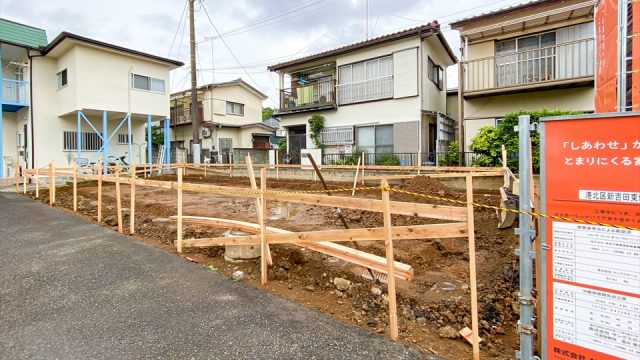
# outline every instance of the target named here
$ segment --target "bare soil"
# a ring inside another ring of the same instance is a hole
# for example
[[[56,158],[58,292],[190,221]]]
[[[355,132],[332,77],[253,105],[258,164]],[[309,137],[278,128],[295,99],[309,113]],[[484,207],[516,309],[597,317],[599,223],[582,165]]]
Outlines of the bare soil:
[[[232,263],[223,260],[224,248],[190,249],[179,255],[228,276],[238,269],[245,273],[244,282],[321,311],[351,324],[379,333],[388,333],[388,316],[385,284],[363,278],[364,269],[315,252],[301,249],[293,245],[271,245],[274,264],[269,269],[267,286],[260,285],[259,260]],[[424,352],[452,359],[471,357],[471,346],[463,339],[442,338],[438,331],[447,325],[458,331],[466,326],[471,328],[468,249],[466,239],[444,239],[440,240],[410,240],[394,242],[395,259],[413,267],[416,275],[411,282],[397,280],[400,340]],[[518,279],[517,259],[513,252],[519,242],[512,229],[498,231],[496,215],[491,210],[475,208],[475,225],[480,329],[483,340],[481,351],[484,358],[511,359],[519,343],[516,332]],[[175,252],[176,226],[167,219],[176,213],[176,192],[171,190],[136,187],[136,239],[171,252]],[[296,204],[271,204],[267,225],[293,231],[302,231],[343,228],[333,208]],[[257,223],[255,200],[220,195],[184,192],[183,214],[231,219]],[[397,187],[405,190],[464,200],[466,193],[448,189],[435,179],[417,177]],[[95,221],[97,217],[97,182],[78,183],[78,214]],[[383,226],[382,214],[362,211],[342,210],[348,225],[355,228]],[[117,231],[115,212],[115,189],[113,184],[105,183],[103,190],[103,225]],[[250,187],[249,178],[186,175],[184,182]],[[269,189],[288,190],[322,190],[321,183],[309,181],[269,179]],[[184,226],[184,239],[222,236],[226,230],[199,226]],[[72,186],[58,187],[55,206],[72,210]],[[443,221],[413,217],[394,215],[392,219],[394,225],[437,223]],[[452,205],[448,203],[400,193],[392,193],[392,200]],[[356,244],[361,250],[384,256],[383,242],[369,241]],[[495,193],[474,193],[475,201],[497,205],[500,197]],[[348,291],[338,291],[332,281],[337,277],[350,280],[352,284]],[[122,207],[129,208],[129,186],[122,185]],[[357,191],[356,197],[380,198],[379,191]],[[129,222],[128,209],[124,209],[124,227],[127,234]],[[47,190],[41,192],[39,200],[49,203]],[[153,179],[175,181],[175,176],[160,176]],[[349,184],[331,183],[330,188],[350,187]],[[372,294],[372,288],[382,289],[382,295]]]

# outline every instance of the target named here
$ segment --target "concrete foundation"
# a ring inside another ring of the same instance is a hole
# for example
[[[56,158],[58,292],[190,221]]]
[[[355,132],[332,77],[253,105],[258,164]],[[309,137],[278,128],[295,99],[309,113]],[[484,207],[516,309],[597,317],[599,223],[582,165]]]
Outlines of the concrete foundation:
[[[261,257],[261,252],[260,245],[255,245],[225,245],[225,251],[224,256],[225,260],[232,262],[254,259]],[[252,235],[241,231],[233,230],[228,231],[224,233],[225,238],[226,237],[247,236]]]

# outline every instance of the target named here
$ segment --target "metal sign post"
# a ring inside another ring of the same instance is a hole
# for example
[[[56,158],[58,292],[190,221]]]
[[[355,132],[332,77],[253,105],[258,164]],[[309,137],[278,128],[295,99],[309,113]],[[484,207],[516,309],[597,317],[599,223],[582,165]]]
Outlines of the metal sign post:
[[[519,228],[515,230],[519,237],[519,249],[515,252],[519,259],[520,292],[518,300],[520,305],[520,319],[518,323],[518,330],[520,338],[520,351],[516,351],[516,358],[528,360],[533,359],[532,336],[533,331],[532,320],[532,301],[531,292],[533,284],[533,261],[535,254],[532,250],[532,242],[535,237],[535,231],[532,226],[531,216],[526,213],[531,212],[530,189],[531,170],[529,166],[530,150],[530,131],[535,129],[530,122],[530,115],[519,116],[519,126],[515,129],[519,134],[519,190],[520,194],[519,209]]]

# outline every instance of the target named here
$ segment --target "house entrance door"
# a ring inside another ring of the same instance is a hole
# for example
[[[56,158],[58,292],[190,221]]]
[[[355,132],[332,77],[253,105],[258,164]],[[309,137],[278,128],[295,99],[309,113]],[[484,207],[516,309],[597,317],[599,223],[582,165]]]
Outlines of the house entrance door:
[[[301,160],[301,149],[306,149],[306,126],[299,127],[294,127],[289,129],[289,152],[288,150],[289,162],[291,164],[300,164]]]
[[[233,146],[232,145],[232,138],[220,138],[219,141],[219,146],[221,158],[221,162],[224,163],[230,163],[230,157],[229,155]]]

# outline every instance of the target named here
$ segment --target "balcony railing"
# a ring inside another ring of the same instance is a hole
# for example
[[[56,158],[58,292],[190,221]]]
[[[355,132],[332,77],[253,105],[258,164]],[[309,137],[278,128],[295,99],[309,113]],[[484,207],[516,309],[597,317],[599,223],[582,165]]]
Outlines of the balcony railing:
[[[593,78],[595,61],[594,52],[595,42],[592,38],[535,49],[515,52],[463,62],[465,73],[465,93],[476,92],[498,89],[541,84],[551,84],[583,79]]]
[[[24,81],[8,79],[2,79],[2,96],[0,100],[4,104],[26,106],[28,106],[29,102],[28,91],[28,82]]]
[[[361,102],[385,99],[393,97],[393,76],[386,76],[383,77],[337,85],[338,97],[338,105],[342,105]]]
[[[309,85],[295,87],[281,90],[281,97],[280,111],[287,111],[294,110],[317,107],[327,105],[335,105],[335,80],[326,80],[307,84]]]

